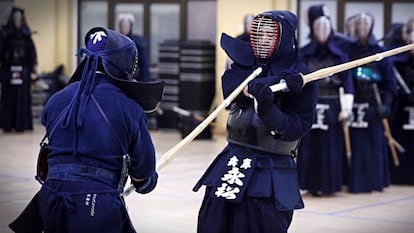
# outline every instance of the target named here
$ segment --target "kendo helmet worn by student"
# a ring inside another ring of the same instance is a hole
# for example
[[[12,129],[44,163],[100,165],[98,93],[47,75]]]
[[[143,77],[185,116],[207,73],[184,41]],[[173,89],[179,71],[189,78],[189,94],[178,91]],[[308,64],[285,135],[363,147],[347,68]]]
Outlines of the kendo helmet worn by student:
[[[410,17],[404,25],[402,29],[402,37],[403,39],[407,44],[414,43],[414,17]]]
[[[162,99],[164,83],[162,81],[152,82],[140,82],[132,78],[137,71],[139,59],[136,45],[131,39],[121,33],[107,28],[99,27],[94,27],[87,32],[85,36],[85,48],[81,48],[77,55],[83,57],[82,61],[75,72],[72,76],[70,82],[81,81],[78,93],[88,97],[93,91],[97,71],[105,73],[113,84],[118,87],[130,98],[136,101],[147,113],[155,110]]]
[[[356,33],[356,24],[355,22],[357,18],[357,15],[353,15],[349,17],[345,20],[344,30],[345,28],[345,34],[351,38],[355,39],[357,38]]]
[[[332,28],[331,23],[328,17],[326,16],[321,16],[314,20],[312,25],[313,37],[319,44],[325,44],[328,40],[332,32]]]
[[[297,22],[296,16],[292,13],[288,11],[267,11],[256,15],[251,25],[250,38],[251,44],[254,54],[258,59],[265,60],[271,58],[275,54],[282,54],[296,50],[296,40],[295,33]]]
[[[372,14],[363,12],[357,15],[354,22],[355,24],[356,38],[361,42],[368,42],[368,41],[372,35],[372,33],[374,25],[374,17]]]
[[[313,25],[316,20],[321,17],[324,16],[329,18],[329,14],[327,6],[323,4],[319,4],[317,5],[313,5],[309,7],[307,11],[308,17],[308,25],[310,29],[310,37],[313,37],[314,33]]]
[[[7,24],[3,26],[3,30],[4,29],[6,33],[12,33],[16,31],[14,30],[22,31],[25,35],[29,35],[32,33],[29,27],[25,16],[25,12],[24,9],[16,7],[12,7],[10,14],[7,21]]]
[[[138,52],[134,42],[127,37],[116,31],[104,28],[96,27],[89,30],[85,37],[85,42],[86,48],[81,49],[80,53],[90,57],[98,58],[104,70],[112,79],[119,80],[132,80],[132,78],[137,71],[138,65]]]

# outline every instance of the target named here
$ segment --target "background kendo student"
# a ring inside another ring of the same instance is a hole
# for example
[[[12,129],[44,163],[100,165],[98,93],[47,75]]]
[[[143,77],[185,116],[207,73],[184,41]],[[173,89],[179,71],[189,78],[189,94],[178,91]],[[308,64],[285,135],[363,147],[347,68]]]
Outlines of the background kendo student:
[[[226,70],[222,77],[222,87],[225,98],[237,87],[258,67],[262,67],[263,71],[257,78],[249,83],[247,93],[238,95],[230,106],[230,113],[227,123],[227,145],[209,167],[193,189],[197,191],[202,185],[206,185],[206,191],[199,211],[197,233],[263,233],[286,232],[292,220],[293,210],[304,207],[297,180],[295,163],[293,158],[299,139],[311,128],[317,97],[317,86],[313,83],[308,83],[302,90],[301,73],[308,73],[308,68],[298,60],[295,34],[297,19],[293,13],[286,11],[268,11],[255,16],[251,28],[250,43],[222,34],[221,45],[233,62],[230,69]],[[268,86],[281,82],[285,78],[290,91],[273,93]],[[256,108],[252,96],[258,103]]]
[[[331,195],[336,192],[341,191],[343,183],[343,168],[346,163],[345,156],[344,130],[346,130],[353,118],[352,110],[354,88],[350,71],[345,71],[317,81],[319,93],[314,122],[311,131],[306,134],[302,139],[299,147],[297,163],[298,169],[298,176],[301,189],[306,190],[316,196]],[[310,42],[299,50],[299,55],[303,62],[313,71],[347,62],[348,58],[347,50],[343,47],[352,41],[334,31],[329,16],[325,14],[324,5],[316,5],[310,7],[308,10],[310,33]],[[338,88],[343,88],[343,93],[341,96]]]
[[[396,95],[396,79],[391,58],[387,57],[377,62],[369,63],[353,69],[352,71],[354,86],[355,84],[354,120],[350,125],[350,130],[352,150],[352,165],[348,171],[348,176],[346,180],[350,192],[355,193],[377,191],[381,191],[390,184],[389,161],[390,158],[387,140],[384,135],[383,119],[390,116],[392,104]],[[349,23],[355,25],[349,26],[355,31],[349,34],[354,34],[356,41],[349,47],[349,59],[353,60],[379,53],[385,50],[378,42],[373,35],[374,15],[367,13],[359,13],[351,17]],[[380,97],[381,103],[377,100],[376,96]]]
[[[7,24],[2,26],[0,33],[0,73],[1,91],[0,114],[0,127],[5,132],[10,132],[14,130],[17,132],[22,132],[26,130],[33,130],[32,102],[31,89],[31,84],[37,77],[37,73],[36,69],[37,63],[37,55],[35,46],[32,37],[32,33],[27,23],[23,8],[12,7],[10,15]]]
[[[414,51],[412,50],[391,57],[395,65],[396,70],[400,73],[401,80],[399,81],[398,92],[393,108],[390,122],[393,135],[398,142],[405,148],[405,153],[399,153],[398,157],[400,164],[399,166],[394,166],[392,162],[390,165],[391,183],[398,184],[414,184],[414,100]],[[385,40],[387,49],[391,49],[409,44],[414,43],[414,17],[410,17],[406,22],[394,23],[391,31]]]
[[[81,48],[78,54],[84,58],[71,79],[71,83],[61,91],[52,96],[46,104],[42,113],[41,122],[45,125],[48,138],[50,152],[47,159],[49,165],[46,178],[41,189],[19,218],[9,226],[16,232],[27,232],[27,229],[49,232],[95,233],[135,232],[130,220],[121,194],[128,175],[130,176],[137,192],[144,194],[152,191],[156,187],[158,177],[155,167],[155,150],[147,126],[147,121],[144,111],[154,110],[161,99],[163,83],[141,83],[132,79],[137,68],[137,50],[134,42],[120,33],[109,29],[97,27],[90,30],[85,37],[86,48]]]

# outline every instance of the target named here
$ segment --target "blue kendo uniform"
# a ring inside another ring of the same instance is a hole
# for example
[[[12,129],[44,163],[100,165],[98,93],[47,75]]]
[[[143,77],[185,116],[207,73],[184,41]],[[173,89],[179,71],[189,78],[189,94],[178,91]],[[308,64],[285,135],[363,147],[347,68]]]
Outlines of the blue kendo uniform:
[[[405,153],[399,153],[398,157],[400,164],[397,168],[391,161],[390,165],[391,183],[398,184],[414,184],[414,102],[414,55],[408,51],[391,57],[397,70],[406,84],[411,93],[407,93],[401,85],[399,87],[397,96],[394,103],[390,125],[393,136],[405,149]],[[403,23],[395,23],[392,27],[389,42],[386,46],[389,50],[397,47],[407,45],[406,41],[403,40],[402,35]]]
[[[95,228],[102,232],[122,232],[120,223],[127,221],[128,217],[123,201],[120,197],[118,188],[123,160],[122,155],[131,154],[131,175],[135,177],[146,178],[155,176],[154,169],[155,162],[154,157],[155,152],[149,134],[146,130],[146,119],[142,109],[117,88],[103,75],[96,75],[96,88],[86,110],[83,122],[84,127],[80,129],[70,126],[76,123],[75,115],[68,120],[67,125],[63,124],[65,113],[73,95],[79,87],[79,82],[70,85],[63,91],[54,95],[45,107],[42,116],[42,121],[49,136],[49,147],[52,151],[49,157],[49,172],[47,180],[40,193],[39,205],[41,206],[41,213],[46,229],[53,229],[57,227],[68,232],[93,232]],[[50,222],[63,221],[55,226],[51,226]],[[127,126],[124,128],[118,127],[122,125]],[[73,151],[74,146],[77,150]]]
[[[229,70],[222,75],[222,90],[225,98],[255,69],[260,66],[264,69],[261,75],[249,83],[249,92],[257,98],[258,104],[257,113],[254,108],[253,100],[240,93],[230,105],[230,113],[227,124],[227,145],[208,168],[194,188],[195,192],[203,185],[207,186],[203,202],[199,212],[198,223],[198,233],[232,232],[245,233],[259,232],[263,233],[274,232],[286,232],[292,219],[294,209],[299,209],[305,207],[300,194],[296,173],[296,166],[292,155],[297,147],[298,140],[310,129],[317,97],[317,88],[315,84],[309,83],[300,91],[281,92],[274,94],[269,90],[268,85],[278,83],[282,77],[308,72],[307,66],[297,60],[297,54],[294,47],[295,43],[296,16],[288,11],[270,11],[262,14],[268,14],[283,26],[279,47],[266,63],[261,63],[254,55],[250,44],[223,34],[221,40],[221,46],[234,62]],[[266,98],[270,100],[268,106],[261,100]]]
[[[298,170],[298,176],[301,189],[307,190],[314,195],[331,194],[341,191],[343,183],[343,167],[345,160],[345,156],[344,136],[341,122],[338,117],[341,109],[338,93],[338,88],[343,87],[345,93],[354,93],[351,72],[345,71],[327,78],[323,79],[317,81],[319,92],[314,121],[312,125],[312,129],[303,137],[299,146],[297,162]],[[310,42],[298,51],[302,60],[312,71],[348,62],[348,55],[340,46],[334,38],[334,34],[332,30],[326,42],[327,43],[322,45],[313,38]]]
[[[154,189],[158,176],[155,170],[155,150],[147,126],[146,117],[142,107],[124,93],[120,87],[114,84],[118,82],[128,83],[134,72],[137,54],[134,42],[117,32],[102,28],[93,28],[87,34],[85,41],[87,47],[80,50],[80,54],[85,56],[81,79],[72,83],[52,96],[44,107],[40,121],[45,125],[49,141],[48,170],[47,177],[39,193],[38,204],[43,227],[46,232],[135,232],[127,213],[124,201],[121,195],[128,174],[130,175],[139,193],[148,193]]]
[[[380,61],[367,64],[352,70],[355,88],[354,115],[355,117],[350,126],[350,130],[352,150],[352,163],[347,180],[349,191],[355,193],[375,191],[381,191],[390,184],[389,169],[388,161],[389,157],[387,140],[384,135],[384,129],[382,123],[382,118],[389,116],[392,102],[396,93],[396,79],[392,62],[389,58],[385,58]],[[363,45],[357,42],[351,45],[349,53],[350,61],[385,51],[383,47],[379,45],[374,37],[371,33],[367,43]],[[377,105],[372,84],[377,83],[381,95],[383,106],[381,107]]]

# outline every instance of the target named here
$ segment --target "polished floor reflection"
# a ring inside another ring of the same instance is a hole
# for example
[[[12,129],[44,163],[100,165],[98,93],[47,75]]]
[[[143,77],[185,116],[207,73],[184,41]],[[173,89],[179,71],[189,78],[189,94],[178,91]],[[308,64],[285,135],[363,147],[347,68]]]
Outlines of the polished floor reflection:
[[[196,140],[189,144],[181,150],[175,160],[159,172],[160,176],[158,186],[152,193],[145,195],[133,193],[126,198],[130,215],[138,232],[143,233],[195,233],[197,214],[203,194],[203,189],[196,193],[191,191],[194,184],[215,156],[226,144],[224,136],[215,135],[212,140]],[[333,232],[338,233],[368,233],[375,232],[414,233],[414,186],[397,186],[393,185],[382,192],[375,192],[367,194],[350,194],[346,192],[341,192],[331,197],[313,197],[304,193],[305,209],[295,212],[292,224],[289,233]],[[40,141],[45,131],[42,126],[36,125],[34,132],[4,134],[0,131],[0,154],[2,161],[0,168],[0,232],[11,232],[7,226],[20,212],[40,186],[34,179],[36,159]],[[181,140],[179,132],[172,130],[151,131],[159,157]]]

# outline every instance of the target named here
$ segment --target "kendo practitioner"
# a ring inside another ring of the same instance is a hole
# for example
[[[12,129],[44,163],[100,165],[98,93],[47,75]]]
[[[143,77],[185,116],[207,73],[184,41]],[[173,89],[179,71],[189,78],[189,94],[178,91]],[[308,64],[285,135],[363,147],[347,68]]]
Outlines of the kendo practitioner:
[[[390,156],[388,154],[388,144],[384,134],[384,128],[382,124],[382,119],[390,116],[391,108],[396,91],[396,79],[392,62],[389,58],[385,58],[380,61],[367,64],[353,69],[352,71],[355,88],[354,113],[354,120],[350,126],[350,130],[352,150],[352,165],[349,171],[349,179],[347,180],[350,192],[355,193],[377,191],[382,191],[384,187],[388,186],[390,182],[388,160]],[[354,18],[357,41],[351,45],[349,53],[350,60],[353,60],[372,55],[376,53],[383,52],[384,48],[380,46],[372,33],[374,22],[374,17],[368,13],[360,13]],[[377,103],[373,86],[374,82],[378,87],[381,104]]]
[[[14,130],[17,132],[22,132],[26,130],[33,130],[32,107],[31,87],[32,79],[35,79],[36,75],[37,55],[35,47],[31,37],[32,33],[26,21],[23,9],[13,7],[10,15],[8,19],[7,25],[3,26],[0,33],[0,78],[2,86],[1,91],[0,114],[0,127],[5,132],[10,132]]]
[[[127,36],[135,42],[138,49],[138,56],[140,61],[138,65],[139,69],[136,75],[135,79],[141,81],[150,81],[151,77],[149,61],[147,53],[148,42],[145,38],[135,33],[133,33],[133,29],[134,21],[133,15],[130,15],[130,17],[122,17],[119,21],[119,29],[122,34]]]
[[[106,28],[96,27],[88,31],[85,37],[86,48],[81,48],[78,55],[84,57],[67,87],[53,95],[46,104],[42,113],[41,122],[46,128],[49,152],[47,159],[48,164],[47,177],[34,200],[37,201],[31,211],[33,215],[40,214],[41,230],[58,233],[135,232],[130,220],[121,194],[128,174],[138,193],[145,194],[150,192],[156,187],[158,175],[155,169],[155,151],[148,129],[144,110],[151,111],[160,100],[162,92],[162,83],[136,82],[133,78],[137,68],[137,50],[134,42],[120,33]],[[27,226],[25,216],[25,211],[10,227],[16,232],[26,232],[32,226]]]
[[[256,79],[250,82],[246,92],[239,95],[230,105],[230,113],[227,123],[227,145],[212,163],[195,186],[194,191],[198,190],[202,185],[206,186],[204,198],[199,211],[197,233],[208,233],[255,233],[286,232],[292,220],[294,209],[300,209],[304,207],[298,184],[294,159],[299,139],[310,129],[317,99],[317,86],[311,82],[302,88],[301,75],[308,72],[307,67],[298,60],[295,34],[297,23],[297,17],[292,12],[275,10],[264,12],[255,16],[251,29],[250,44],[223,34],[221,40],[221,46],[234,62],[229,70],[226,70],[222,77],[222,90],[225,98],[256,68],[262,67],[263,71]],[[282,79],[288,83],[289,91],[273,93],[268,86],[279,83]]]
[[[398,184],[414,184],[414,51],[408,51],[391,57],[399,74],[400,74],[404,83],[399,82],[397,98],[393,105],[391,127],[394,138],[405,148],[405,153],[399,153],[398,156],[400,163],[398,167],[391,163],[390,165],[391,183]],[[386,44],[387,49],[391,49],[413,43],[414,41],[414,18],[410,18],[406,23],[396,23],[392,25],[392,29]]]
[[[307,190],[315,196],[330,195],[336,192],[341,191],[343,182],[343,164],[346,163],[345,156],[344,134],[343,127],[347,127],[352,119],[353,92],[354,92],[351,73],[346,71],[318,81],[317,81],[319,93],[314,120],[311,130],[303,137],[299,148],[297,161],[298,171],[298,176],[301,189]],[[311,27],[312,34],[311,41],[306,45],[300,49],[299,53],[302,60],[313,71],[342,63],[348,62],[348,57],[347,52],[343,50],[334,38],[334,33],[330,19],[326,16],[321,16],[313,20]],[[344,95],[339,98],[339,88],[344,88]]]

